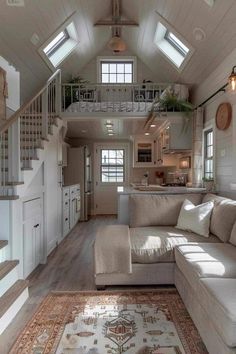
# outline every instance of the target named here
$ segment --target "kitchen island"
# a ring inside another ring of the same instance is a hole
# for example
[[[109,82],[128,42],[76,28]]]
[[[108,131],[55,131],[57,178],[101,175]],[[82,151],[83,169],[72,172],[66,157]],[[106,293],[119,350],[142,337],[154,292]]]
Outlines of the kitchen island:
[[[132,195],[143,194],[162,195],[191,194],[195,193],[206,194],[206,188],[189,188],[180,186],[174,187],[159,187],[154,185],[150,185],[145,188],[144,186],[130,187],[117,187],[118,199],[118,224],[129,224],[129,196]]]

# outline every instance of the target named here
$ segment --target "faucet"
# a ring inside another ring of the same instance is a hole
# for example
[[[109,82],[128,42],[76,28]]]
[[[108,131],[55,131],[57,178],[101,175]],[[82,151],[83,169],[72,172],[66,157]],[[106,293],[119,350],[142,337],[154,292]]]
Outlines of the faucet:
[[[144,176],[145,180],[145,185],[148,186],[149,184],[149,173],[150,172],[146,171],[143,176]]]

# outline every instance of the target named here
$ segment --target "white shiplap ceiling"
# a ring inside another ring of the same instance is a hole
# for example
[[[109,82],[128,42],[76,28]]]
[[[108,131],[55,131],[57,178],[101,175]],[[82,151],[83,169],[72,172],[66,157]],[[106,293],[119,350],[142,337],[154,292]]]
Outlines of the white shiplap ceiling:
[[[122,5],[123,16],[140,23],[138,28],[127,27],[122,30],[122,35],[125,40],[130,51],[137,55],[155,75],[160,82],[183,82],[193,84],[198,84],[213,71],[218,64],[236,47],[236,0],[216,0],[213,6],[209,6],[205,0],[123,0]],[[0,54],[17,67],[21,74],[22,99],[30,97],[45,81],[52,73],[38,53],[38,49],[60,26],[72,13],[76,11],[75,24],[78,32],[79,44],[75,52],[62,65],[63,74],[65,78],[77,73],[82,73],[85,66],[104,49],[111,35],[111,29],[94,27],[93,24],[99,20],[110,17],[111,11],[111,0],[25,0],[25,7],[14,7],[6,5],[6,0],[0,0]],[[153,41],[158,19],[157,12],[161,14],[195,49],[194,55],[180,74],[159,51]],[[195,28],[202,28],[206,35],[206,39],[200,42],[196,41],[193,34]],[[36,47],[31,43],[30,39],[35,32],[39,37],[39,42]]]

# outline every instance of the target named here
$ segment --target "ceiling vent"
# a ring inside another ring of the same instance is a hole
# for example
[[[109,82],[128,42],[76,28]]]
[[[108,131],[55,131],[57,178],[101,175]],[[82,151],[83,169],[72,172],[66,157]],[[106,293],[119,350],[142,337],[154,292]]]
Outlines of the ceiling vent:
[[[24,0],[7,0],[6,3],[8,6],[24,7],[25,5],[25,4]]]
[[[203,0],[211,7],[214,5],[215,1],[216,0]]]

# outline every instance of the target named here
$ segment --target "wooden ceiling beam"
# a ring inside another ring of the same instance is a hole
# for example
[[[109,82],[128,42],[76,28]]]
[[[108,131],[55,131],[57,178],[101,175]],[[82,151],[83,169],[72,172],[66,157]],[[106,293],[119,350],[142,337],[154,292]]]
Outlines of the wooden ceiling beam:
[[[134,26],[132,27],[138,27],[139,25],[139,24],[133,21],[124,21],[126,20],[119,21],[115,22],[117,21],[103,21],[101,20],[94,24],[95,27],[101,26],[118,27],[130,26],[130,27]]]

